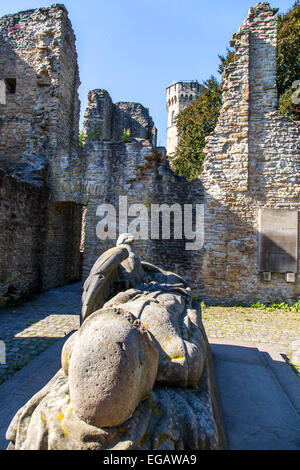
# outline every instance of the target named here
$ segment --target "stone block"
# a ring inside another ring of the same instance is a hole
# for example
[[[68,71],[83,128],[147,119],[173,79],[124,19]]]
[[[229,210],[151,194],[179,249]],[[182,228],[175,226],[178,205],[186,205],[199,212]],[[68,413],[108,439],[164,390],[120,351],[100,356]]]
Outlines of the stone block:
[[[260,271],[280,272],[285,273],[289,272],[292,273],[297,273],[298,245],[298,210],[272,209],[260,209],[259,214],[259,230],[260,234],[259,243],[259,267]]]

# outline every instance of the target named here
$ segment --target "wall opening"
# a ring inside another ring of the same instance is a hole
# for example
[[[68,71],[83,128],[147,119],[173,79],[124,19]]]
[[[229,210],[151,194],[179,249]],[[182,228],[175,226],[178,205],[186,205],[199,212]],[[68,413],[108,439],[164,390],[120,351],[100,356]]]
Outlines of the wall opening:
[[[175,122],[175,111],[173,111],[171,117],[171,124],[172,126]]]
[[[16,92],[16,78],[7,78],[5,79],[6,93],[9,94],[15,94]]]

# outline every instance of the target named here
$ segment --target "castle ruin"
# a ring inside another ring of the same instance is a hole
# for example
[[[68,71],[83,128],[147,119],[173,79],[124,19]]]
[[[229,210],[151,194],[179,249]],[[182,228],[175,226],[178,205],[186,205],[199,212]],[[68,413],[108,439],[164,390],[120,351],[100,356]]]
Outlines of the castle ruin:
[[[232,43],[236,50],[235,61],[226,68],[223,77],[223,104],[217,126],[207,140],[205,167],[200,177],[190,182],[176,175],[169,169],[165,149],[156,146],[157,132],[147,108],[137,103],[113,103],[107,91],[99,89],[91,91],[85,113],[81,144],[78,139],[79,113],[80,105],[78,95],[79,78],[74,34],[65,8],[60,5],[7,15],[0,20],[0,90],[5,90],[5,99],[0,100],[0,163],[1,223],[0,246],[0,301],[3,305],[11,298],[61,285],[85,278],[98,255],[115,244],[115,239],[100,240],[96,235],[98,205],[105,203],[118,207],[121,198],[126,196],[128,204],[204,204],[204,247],[197,251],[186,251],[184,239],[136,240],[136,249],[143,259],[165,267],[186,277],[203,300],[213,302],[270,302],[275,300],[296,301],[300,294],[300,282],[298,274],[299,242],[298,218],[299,202],[299,123],[279,116],[277,109],[276,64],[277,22],[274,10],[265,2],[249,10],[249,15],[233,38]],[[198,82],[178,82],[167,89],[169,96],[168,153],[176,139],[173,121],[182,104],[195,100],[201,91]],[[181,95],[181,87],[188,86],[189,90]],[[123,135],[130,128],[130,135]]]

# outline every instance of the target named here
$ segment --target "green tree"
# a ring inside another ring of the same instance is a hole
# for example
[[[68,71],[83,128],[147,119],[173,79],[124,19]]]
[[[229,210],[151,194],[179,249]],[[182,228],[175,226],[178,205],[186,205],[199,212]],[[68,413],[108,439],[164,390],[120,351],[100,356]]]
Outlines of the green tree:
[[[180,139],[178,146],[173,156],[169,156],[170,165],[171,169],[177,174],[181,176],[185,176],[187,180],[191,180],[197,177],[203,170],[205,139],[214,129],[220,113],[222,92],[221,86],[215,77],[212,76],[209,80],[205,81],[202,85],[202,93],[194,103],[182,111],[176,116],[175,121],[177,128],[177,132]]]
[[[300,79],[300,5],[299,0],[297,0],[289,11],[284,14],[278,15],[277,57],[277,83],[279,102],[279,113],[292,119],[300,120],[300,105],[294,102],[293,98],[295,89],[292,89],[293,83]]]

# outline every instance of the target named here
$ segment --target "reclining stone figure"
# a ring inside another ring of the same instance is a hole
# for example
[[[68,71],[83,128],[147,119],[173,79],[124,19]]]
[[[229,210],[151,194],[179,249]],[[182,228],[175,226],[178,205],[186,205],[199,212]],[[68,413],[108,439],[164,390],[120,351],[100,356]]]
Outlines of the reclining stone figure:
[[[7,439],[11,441],[8,449],[67,449],[72,450],[141,449],[216,449],[221,447],[219,424],[216,420],[209,376],[207,341],[201,320],[200,305],[192,300],[191,292],[185,281],[178,275],[141,261],[133,248],[133,238],[127,233],[119,237],[116,248],[107,251],[97,259],[85,283],[82,302],[82,325],[65,343],[61,355],[62,367],[46,386],[18,411],[7,431]],[[116,291],[116,286],[123,286],[124,290]]]

